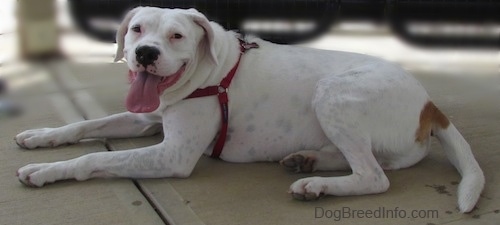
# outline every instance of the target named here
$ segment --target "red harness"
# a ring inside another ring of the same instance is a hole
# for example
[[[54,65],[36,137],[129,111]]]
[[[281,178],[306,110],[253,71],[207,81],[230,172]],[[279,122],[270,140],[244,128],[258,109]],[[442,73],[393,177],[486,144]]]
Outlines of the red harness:
[[[240,54],[238,60],[234,66],[229,72],[226,77],[223,78],[219,85],[213,86],[209,86],[205,88],[195,90],[195,91],[185,98],[186,99],[202,97],[217,95],[219,101],[221,112],[221,128],[217,140],[215,144],[212,152],[211,157],[218,158],[222,152],[225,142],[227,134],[228,126],[229,113],[228,104],[229,100],[227,92],[230,84],[232,80],[235,75],[241,59],[242,55],[248,50],[252,48],[257,48],[259,47],[257,43],[249,43],[239,38],[240,46]]]

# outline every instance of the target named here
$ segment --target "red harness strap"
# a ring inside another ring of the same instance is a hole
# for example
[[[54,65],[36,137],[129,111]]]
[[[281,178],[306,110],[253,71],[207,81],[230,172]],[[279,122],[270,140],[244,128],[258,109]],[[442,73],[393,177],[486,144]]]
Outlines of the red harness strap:
[[[219,85],[215,86],[211,86],[204,88],[195,90],[192,94],[185,98],[186,99],[202,97],[217,95],[219,101],[221,112],[221,119],[222,117],[220,132],[212,152],[211,157],[218,158],[222,152],[225,142],[227,134],[228,127],[229,113],[228,104],[229,100],[227,92],[230,84],[232,80],[235,75],[241,59],[242,55],[248,50],[252,48],[259,48],[258,44],[254,43],[248,43],[241,39],[239,39],[240,45],[240,54],[238,60],[234,66],[229,72],[222,80]]]

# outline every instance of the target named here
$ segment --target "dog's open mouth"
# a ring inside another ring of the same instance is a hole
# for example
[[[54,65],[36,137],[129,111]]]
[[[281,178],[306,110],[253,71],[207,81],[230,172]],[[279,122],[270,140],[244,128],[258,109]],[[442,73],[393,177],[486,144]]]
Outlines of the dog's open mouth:
[[[183,73],[186,66],[186,62],[178,71],[171,75],[163,77],[151,74],[145,71],[143,72],[130,72],[129,77],[131,85],[126,101],[126,106],[129,111],[135,113],[147,113],[151,112],[155,110],[159,107],[160,103],[160,96],[164,90],[173,85],[179,80]]]

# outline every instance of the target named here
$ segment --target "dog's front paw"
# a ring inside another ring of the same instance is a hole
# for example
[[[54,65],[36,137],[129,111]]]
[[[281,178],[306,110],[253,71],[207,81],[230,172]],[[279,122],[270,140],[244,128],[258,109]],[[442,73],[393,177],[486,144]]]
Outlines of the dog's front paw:
[[[289,192],[295,199],[308,201],[310,200],[314,200],[318,199],[323,196],[326,190],[326,185],[324,185],[321,177],[311,177],[307,178],[299,179],[290,186]]]
[[[56,180],[57,170],[53,164],[54,163],[41,163],[39,164],[30,164],[23,167],[18,170],[16,174],[20,182],[28,186],[33,187],[41,187],[45,184],[54,182]]]
[[[299,173],[300,172],[304,172],[308,173],[314,171],[314,165],[316,160],[314,157],[305,155],[298,153],[294,153],[287,156],[282,160],[280,162],[281,165],[285,167],[287,170]]]
[[[41,147],[55,147],[67,143],[64,140],[64,136],[69,134],[56,134],[56,128],[43,128],[39,129],[28,130],[18,134],[14,139],[19,146],[23,148],[30,149]]]

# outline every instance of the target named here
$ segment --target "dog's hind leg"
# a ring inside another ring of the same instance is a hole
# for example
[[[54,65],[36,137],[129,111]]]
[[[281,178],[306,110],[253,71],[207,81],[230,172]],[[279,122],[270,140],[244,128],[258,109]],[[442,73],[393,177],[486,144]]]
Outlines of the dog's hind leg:
[[[327,171],[334,171],[349,170],[350,168],[348,162],[336,146],[332,145],[328,145],[318,150],[304,150],[288,155],[284,159],[280,161],[280,164],[290,171],[297,172],[302,172]]]
[[[337,177],[313,177],[301,179],[293,183],[290,188],[290,192],[295,198],[303,200],[310,200],[315,199],[324,194],[334,195],[339,196],[371,194],[385,192],[389,186],[389,181],[374,156],[371,150],[371,146],[369,138],[355,133],[345,131],[343,132],[331,132],[328,134],[338,147],[343,154],[352,169],[352,175]]]
[[[315,199],[324,194],[340,196],[371,194],[385,192],[389,187],[389,181],[381,167],[373,154],[372,149],[371,136],[360,125],[364,118],[363,111],[357,106],[364,104],[363,99],[352,99],[348,98],[342,99],[338,96],[330,95],[333,93],[321,92],[317,97],[315,106],[317,117],[325,134],[338,148],[345,158],[352,170],[352,175],[337,177],[313,177],[301,179],[293,183],[290,187],[290,192],[295,198],[303,200],[310,200]],[[332,96],[337,100],[334,102]]]

